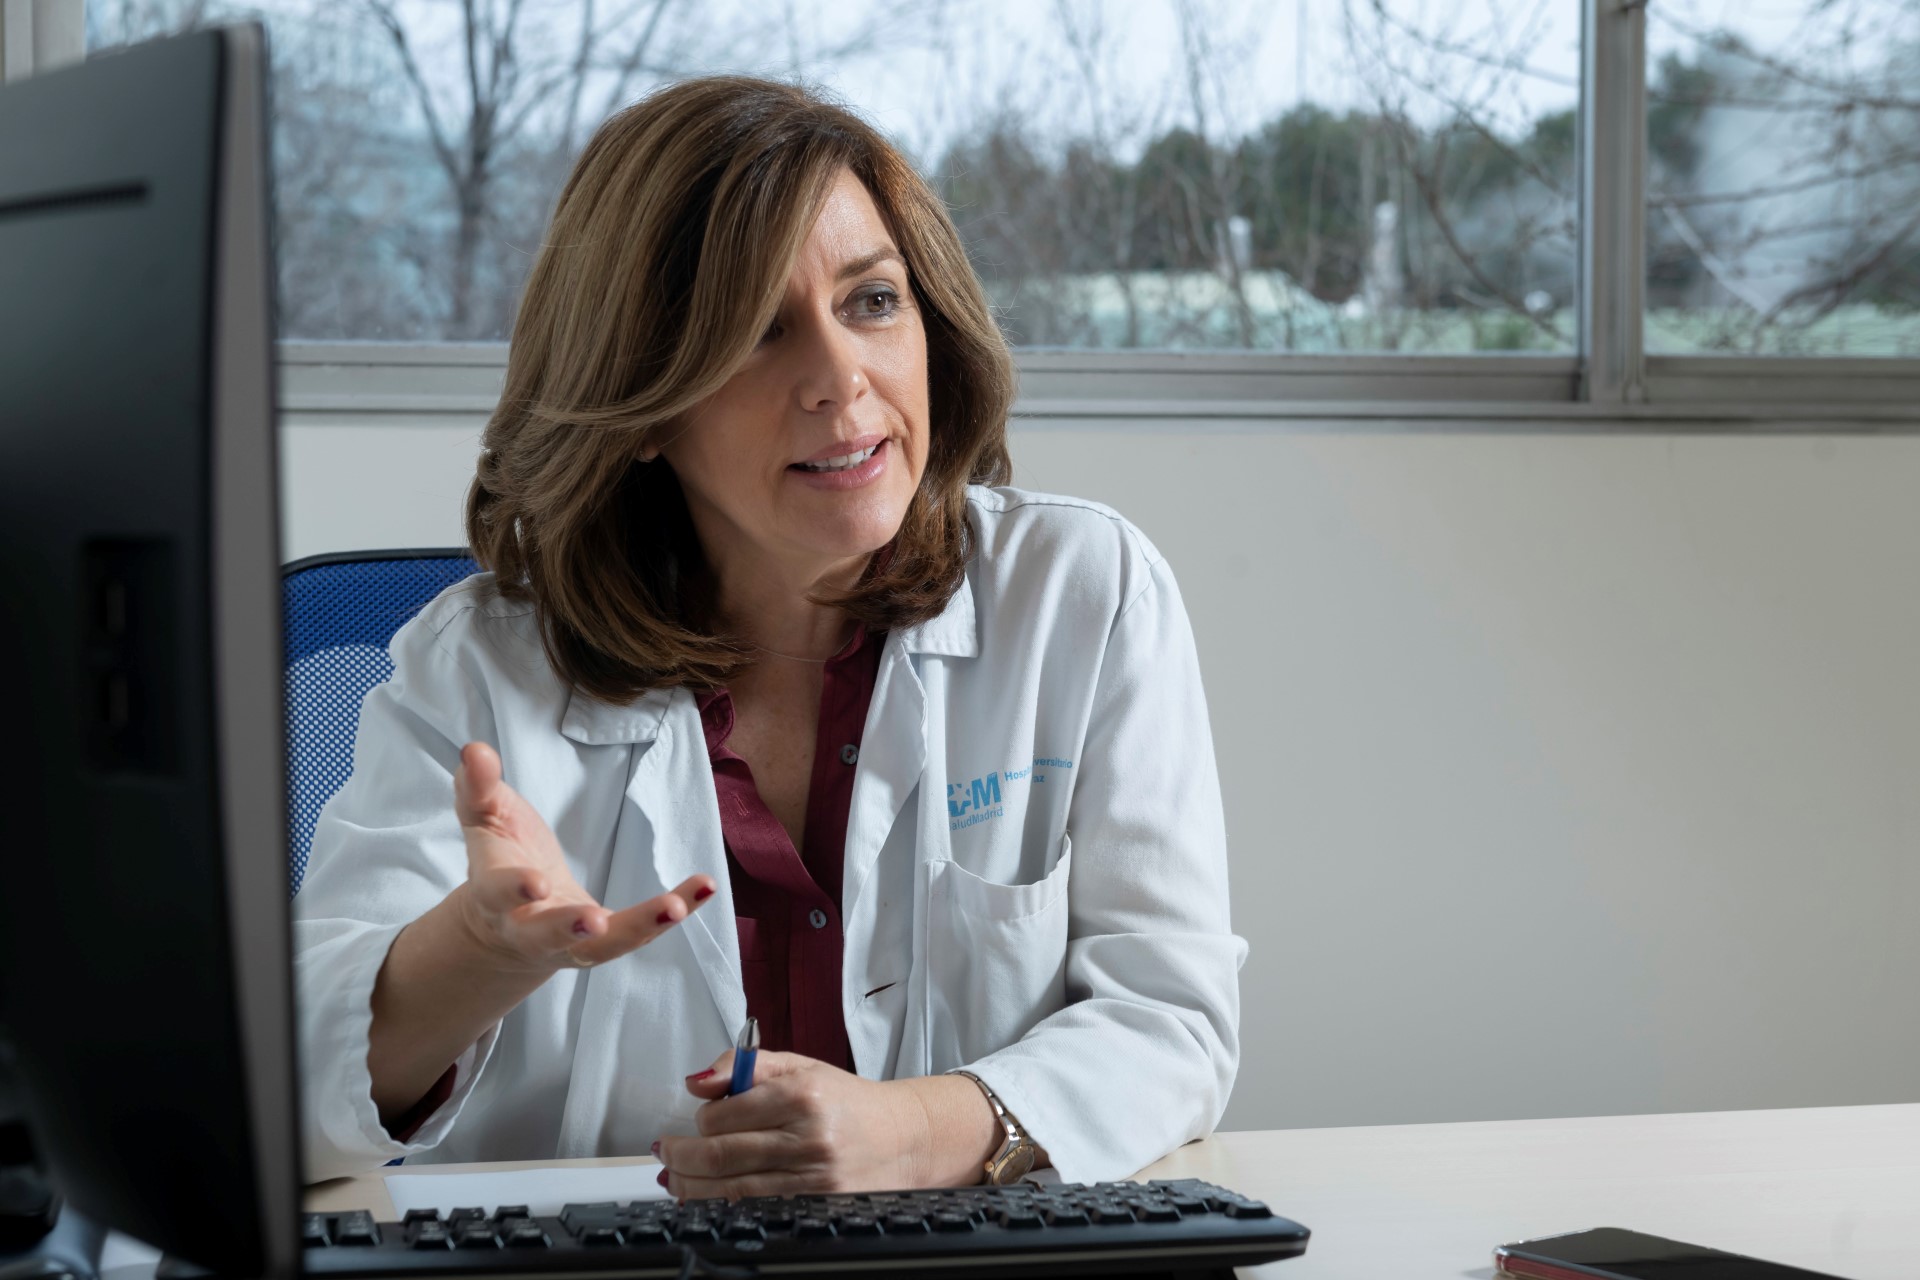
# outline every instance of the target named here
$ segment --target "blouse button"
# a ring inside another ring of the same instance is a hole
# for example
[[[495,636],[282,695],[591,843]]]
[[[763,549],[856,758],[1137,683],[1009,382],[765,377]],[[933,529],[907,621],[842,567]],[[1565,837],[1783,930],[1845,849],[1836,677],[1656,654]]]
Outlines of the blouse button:
[[[816,929],[824,928],[828,922],[828,917],[822,909],[816,908],[809,912],[808,920],[812,927]]]
[[[850,743],[843,745],[840,751],[840,757],[844,764],[851,765],[855,764],[858,758],[858,749],[856,745]]]

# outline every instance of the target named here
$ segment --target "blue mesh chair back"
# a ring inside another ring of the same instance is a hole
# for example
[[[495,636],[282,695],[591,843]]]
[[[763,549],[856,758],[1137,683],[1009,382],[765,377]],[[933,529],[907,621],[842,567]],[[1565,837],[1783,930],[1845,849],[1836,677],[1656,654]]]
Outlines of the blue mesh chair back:
[[[283,610],[291,893],[297,894],[306,872],[314,827],[321,809],[350,777],[361,704],[367,692],[393,675],[387,647],[393,634],[447,587],[478,571],[464,548],[409,551],[374,551],[312,557],[286,566],[283,571]]]

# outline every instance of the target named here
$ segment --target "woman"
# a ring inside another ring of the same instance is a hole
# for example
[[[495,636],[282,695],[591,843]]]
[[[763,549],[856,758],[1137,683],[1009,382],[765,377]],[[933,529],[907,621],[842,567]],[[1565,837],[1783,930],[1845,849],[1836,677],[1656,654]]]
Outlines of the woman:
[[[1213,1127],[1236,1071],[1240,939],[1230,932],[1221,803],[1193,640],[1170,569],[1139,531],[1105,506],[1006,488],[1011,361],[943,206],[902,157],[859,119],[790,85],[716,77],[667,88],[608,121],[578,160],[528,283],[466,516],[474,554],[491,570],[447,591],[393,638],[394,677],[364,703],[353,777],[320,816],[296,926],[310,1177],[336,1177],[404,1156],[463,1161],[657,1153],[676,1196],[729,1196],[1010,1181],[1036,1161],[1072,1181],[1119,1178]],[[726,1097],[732,1042],[751,1012],[767,1031],[752,1091]]]

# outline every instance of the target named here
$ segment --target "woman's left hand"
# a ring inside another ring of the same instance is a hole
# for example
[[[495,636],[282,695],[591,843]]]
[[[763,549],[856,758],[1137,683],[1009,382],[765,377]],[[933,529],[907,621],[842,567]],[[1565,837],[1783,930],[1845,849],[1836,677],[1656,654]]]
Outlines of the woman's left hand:
[[[707,1101],[695,1112],[699,1136],[663,1136],[653,1147],[665,1168],[664,1185],[680,1199],[837,1193],[941,1185],[945,1168],[981,1167],[970,1159],[942,1159],[947,1150],[990,1146],[993,1117],[975,1088],[961,1077],[875,1082],[799,1054],[760,1051],[751,1090],[728,1097],[733,1053],[729,1050],[707,1071],[687,1077],[688,1091]],[[972,1091],[981,1104],[971,1107],[954,1083]]]

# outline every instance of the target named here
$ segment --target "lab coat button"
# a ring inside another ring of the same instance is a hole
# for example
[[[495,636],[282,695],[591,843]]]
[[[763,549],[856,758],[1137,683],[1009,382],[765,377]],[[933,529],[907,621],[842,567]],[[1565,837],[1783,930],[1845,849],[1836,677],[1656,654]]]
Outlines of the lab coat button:
[[[809,913],[808,920],[812,927],[816,929],[824,928],[828,922],[828,917],[822,909],[816,908]]]
[[[856,764],[858,757],[858,747],[854,744],[844,744],[839,754],[844,764],[851,765]]]

